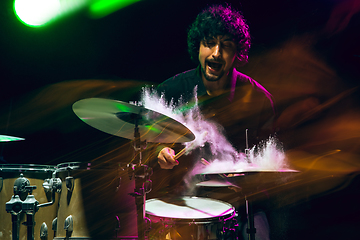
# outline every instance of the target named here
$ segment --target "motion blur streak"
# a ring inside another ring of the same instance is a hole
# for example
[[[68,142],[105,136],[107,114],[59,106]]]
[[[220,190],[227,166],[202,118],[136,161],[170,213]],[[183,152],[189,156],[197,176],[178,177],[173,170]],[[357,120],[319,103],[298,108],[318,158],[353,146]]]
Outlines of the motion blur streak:
[[[140,1],[141,0],[94,0],[92,4],[89,7],[90,16],[94,18],[99,18],[104,17],[110,14],[127,6]]]
[[[358,104],[355,96],[359,94],[359,89],[345,85],[347,79],[343,79],[317,54],[315,47],[321,39],[317,34],[306,34],[302,36],[295,36],[274,49],[256,56],[249,60],[244,72],[258,80],[273,94],[278,115],[273,125],[279,139],[283,144],[291,168],[301,171],[294,187],[291,191],[295,195],[289,198],[289,202],[303,200],[312,197],[330,193],[342,189],[351,183],[351,179],[359,174],[360,168],[360,124],[360,113]]]
[[[354,15],[360,11],[360,2],[357,0],[345,0],[343,1],[339,1],[339,2],[334,8],[324,29],[324,34],[330,35],[334,35],[341,32],[342,31],[346,28]]]
[[[265,52],[255,52],[250,56],[249,63],[240,70],[258,81],[273,95],[277,111],[277,115],[272,126],[276,131],[276,136],[282,144],[290,168],[301,171],[292,181],[259,190],[253,194],[265,198],[273,197],[279,200],[277,203],[279,208],[288,205],[297,204],[342,190],[351,184],[360,171],[360,111],[356,98],[359,94],[359,89],[345,84],[347,80],[332,68],[317,51],[318,45],[323,39],[323,35],[307,33],[301,36],[295,36]],[[133,150],[131,141],[108,135],[88,126],[75,116],[71,109],[72,104],[83,98],[98,97],[127,101],[146,83],[123,80],[113,81],[95,80],[78,80],[59,83],[45,87],[18,99],[14,99],[10,121],[7,121],[9,107],[2,105],[0,123],[4,124],[9,122],[7,129],[15,136],[23,137],[27,140],[6,144],[4,155],[14,150],[19,152],[14,158],[7,160],[14,162],[52,164],[70,161],[90,162],[101,165],[110,164],[117,165],[130,162],[133,158]],[[359,11],[358,0],[339,1],[338,9],[336,7],[322,32],[327,36],[333,35],[344,29],[355,13]],[[168,185],[172,176],[180,178],[187,172],[160,170],[156,164],[156,155],[152,148],[156,146],[149,146],[144,157],[146,163],[154,163],[153,190],[148,196],[150,198],[168,194],[168,188],[162,187]],[[243,196],[235,192],[228,193],[223,190],[212,190],[207,196],[227,201],[236,205]],[[250,108],[253,112],[246,110],[241,127],[233,126],[233,131],[243,135],[248,122],[258,110]],[[240,104],[238,109],[224,109],[222,118],[231,118],[233,112],[243,108]],[[123,208],[132,203],[132,198],[123,200]],[[186,155],[179,159],[179,168],[186,162]],[[42,140],[32,144],[34,134]],[[102,184],[106,186],[113,182],[112,180]],[[30,144],[28,148],[23,147],[25,143]],[[116,193],[121,197],[129,195]],[[1,125],[1,129],[7,128]]]

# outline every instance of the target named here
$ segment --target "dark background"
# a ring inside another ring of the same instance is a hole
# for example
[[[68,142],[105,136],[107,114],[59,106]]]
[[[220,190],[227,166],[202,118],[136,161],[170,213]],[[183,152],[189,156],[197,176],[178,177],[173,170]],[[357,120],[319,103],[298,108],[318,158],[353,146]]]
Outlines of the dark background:
[[[84,162],[103,157],[117,159],[128,147],[116,148],[127,144],[126,140],[110,136],[88,126],[79,120],[71,110],[71,105],[79,99],[90,97],[105,97],[127,101],[128,96],[145,83],[156,84],[180,72],[196,67],[190,60],[187,52],[186,37],[187,28],[200,10],[210,3],[218,3],[223,1],[153,0],[143,0],[100,19],[91,19],[85,9],[41,28],[31,28],[19,22],[12,11],[12,1],[5,0],[0,2],[0,46],[0,134],[26,138],[25,141],[2,143],[0,155],[4,164],[46,164],[55,165],[63,162],[76,161]],[[278,0],[274,1],[256,0],[244,0],[240,1],[229,1],[233,6],[242,11],[249,24],[253,42],[249,57],[249,65],[243,70],[250,75],[260,69],[261,65],[251,65],[252,59],[256,59],[275,49],[281,50],[284,42],[305,35],[314,36],[311,43],[305,41],[304,45],[311,45],[312,52],[337,76],[336,86],[346,90],[358,86],[360,78],[360,9],[358,0],[341,1],[337,0]],[[360,223],[358,201],[360,196],[358,192],[359,183],[356,172],[351,178],[350,184],[333,194],[325,194],[312,200],[304,200],[291,208],[292,212],[288,217],[287,232],[281,234],[283,239],[330,239],[355,238],[360,236],[357,227]],[[349,97],[351,108],[356,107],[359,102],[357,91]],[[331,88],[333,83],[329,82],[323,89]],[[282,101],[281,109],[286,109],[286,102]],[[266,79],[259,79],[266,86]]]
[[[89,19],[86,9],[68,16],[42,28],[30,28],[19,22],[12,12],[12,1],[1,1],[1,33],[1,74],[2,79],[1,98],[5,99],[20,95],[46,85],[71,80],[101,78],[141,80],[158,83],[171,76],[194,66],[189,60],[186,47],[186,32],[189,25],[201,9],[208,4],[224,1],[155,1],[151,0],[141,1],[100,19]],[[345,21],[346,17],[340,18],[342,22],[338,21],[333,24],[345,26],[336,33],[340,27],[333,27],[333,31],[322,37],[315,48],[319,53],[334,70],[345,76],[344,80],[356,84],[359,74],[358,66],[359,62],[358,32],[359,16],[356,12],[356,1],[321,0],[317,1],[246,1],[228,1],[242,11],[249,24],[253,40],[250,56],[260,50],[268,50],[280,45],[285,40],[307,33],[318,33],[323,31],[333,10],[339,8],[338,4],[345,3],[354,13],[344,11],[343,16],[349,15],[349,21]]]

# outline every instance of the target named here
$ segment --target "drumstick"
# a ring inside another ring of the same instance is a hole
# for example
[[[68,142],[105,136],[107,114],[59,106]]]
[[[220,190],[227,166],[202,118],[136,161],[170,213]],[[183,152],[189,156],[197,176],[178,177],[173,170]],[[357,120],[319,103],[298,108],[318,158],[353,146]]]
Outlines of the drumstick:
[[[201,158],[201,163],[207,166],[211,165],[210,164],[210,162],[209,162],[203,158]],[[228,177],[224,174],[218,174],[219,176],[223,178],[227,178]]]
[[[182,156],[186,151],[188,148],[189,147],[186,147],[184,148],[175,155],[174,158],[175,160]]]
[[[207,166],[210,165],[210,162],[209,162],[203,158],[201,158],[201,163]]]
[[[177,153],[174,157],[175,160],[182,156],[185,152],[186,154],[186,151],[193,148],[196,142],[194,140],[192,143],[187,146]],[[204,131],[200,136],[201,140],[202,138],[203,140],[208,133],[207,131]]]

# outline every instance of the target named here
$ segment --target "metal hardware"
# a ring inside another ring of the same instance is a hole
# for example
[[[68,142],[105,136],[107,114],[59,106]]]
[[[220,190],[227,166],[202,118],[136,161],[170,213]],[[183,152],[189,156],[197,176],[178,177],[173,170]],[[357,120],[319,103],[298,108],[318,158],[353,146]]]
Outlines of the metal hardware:
[[[62,182],[60,178],[51,178],[49,179],[45,179],[43,185],[44,191],[47,192],[51,192],[55,191],[59,193],[61,192]]]
[[[52,222],[52,230],[56,232],[57,230],[57,217],[55,217]]]
[[[40,229],[40,238],[43,239],[43,238],[47,239],[48,233],[48,228],[45,222],[43,222]]]
[[[21,173],[19,178],[16,179],[14,183],[13,189],[14,195],[19,195],[19,196],[21,200],[25,200],[26,196],[28,195],[29,191],[26,187],[30,186],[30,181],[26,178],[24,177],[22,173]]]
[[[6,202],[6,210],[7,212],[13,214],[11,215],[16,215],[22,212],[22,202],[19,196],[17,195],[13,195],[10,201]]]
[[[73,219],[71,215],[69,215],[65,220],[64,225],[64,229],[68,232],[72,232],[73,230]]]
[[[74,178],[70,176],[66,177],[65,180],[66,186],[69,192],[72,192],[74,188]]]

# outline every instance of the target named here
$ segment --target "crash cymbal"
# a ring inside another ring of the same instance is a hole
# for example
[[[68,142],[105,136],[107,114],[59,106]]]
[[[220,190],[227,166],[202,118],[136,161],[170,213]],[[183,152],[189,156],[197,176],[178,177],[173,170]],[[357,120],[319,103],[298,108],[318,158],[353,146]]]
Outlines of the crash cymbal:
[[[73,104],[73,111],[82,121],[95,128],[104,132],[117,136],[129,139],[134,139],[135,120],[139,128],[140,135],[140,139],[148,142],[165,143],[186,142],[194,140],[195,136],[189,129],[179,122],[165,115],[149,109],[120,101],[98,98],[90,98],[86,99],[80,100]]]
[[[15,141],[26,140],[23,138],[16,137],[4,135],[0,135],[0,142],[6,142]]]

